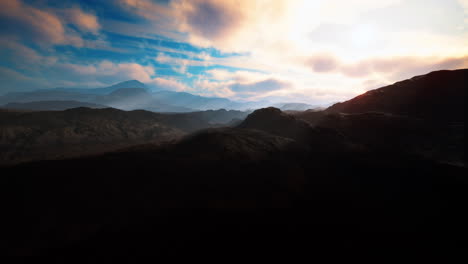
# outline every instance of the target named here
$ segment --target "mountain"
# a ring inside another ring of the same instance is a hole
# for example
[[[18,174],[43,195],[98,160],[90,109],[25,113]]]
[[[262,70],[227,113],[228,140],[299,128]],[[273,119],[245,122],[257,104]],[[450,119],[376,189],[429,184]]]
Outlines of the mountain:
[[[90,94],[101,95],[109,94],[119,89],[124,88],[138,88],[147,89],[146,85],[136,80],[128,80],[130,81],[126,81],[115,84],[111,86],[100,88],[56,88],[55,90],[63,91],[67,91],[71,92],[80,93]]]
[[[209,97],[205,97],[194,95],[184,92],[162,91],[158,91],[151,94],[156,100],[162,101],[175,106],[181,106],[201,110],[212,110],[224,108],[225,109],[234,109],[230,106],[235,106],[235,103],[227,99],[223,98]]]
[[[308,111],[291,113],[297,118],[305,121],[314,126],[334,129],[356,144],[366,149],[388,153],[412,155],[439,162],[466,166],[468,162],[465,155],[464,144],[465,139],[464,126],[466,95],[466,90],[468,86],[468,69],[451,71],[438,71],[419,76],[374,90],[369,91],[348,101],[336,104],[323,111]]]
[[[15,103],[9,103],[0,107],[10,109],[27,110],[44,111],[48,110],[51,111],[55,110],[59,111],[68,109],[81,107],[96,108],[107,108],[108,106],[90,103],[85,102],[73,101],[33,101],[35,102]]]
[[[154,143],[178,138],[186,134],[206,128],[221,126],[228,123],[234,119],[243,119],[248,114],[243,112],[222,110],[202,112],[163,114],[139,110],[129,112],[111,108],[101,109],[94,109],[81,107],[62,111],[42,111],[38,112],[5,110],[0,112],[0,164],[14,163],[31,160],[52,159],[98,153],[138,144]],[[25,105],[35,105],[36,103],[28,103]]]
[[[338,103],[328,108],[328,112],[358,113],[369,112],[382,112],[416,117],[442,120],[449,121],[464,121],[466,96],[468,84],[468,69],[462,69],[460,70],[448,71],[448,70],[432,72],[428,74],[414,77],[410,79],[398,82],[392,85],[369,91],[348,101],[342,103]]]
[[[158,91],[150,93],[144,84],[136,80],[132,80],[116,84],[108,87],[100,88],[60,88],[45,90],[38,90],[29,92],[15,93],[10,93],[0,97],[0,104],[32,102],[43,101],[78,101],[82,102],[106,105],[124,110],[144,109],[156,112],[186,112],[223,109],[252,109],[257,103],[239,103],[223,98],[198,96],[183,92],[163,91]],[[54,109],[44,109],[48,111]]]
[[[222,109],[218,109],[220,110],[211,110],[194,112],[190,113],[190,115],[204,120],[208,120],[210,123],[215,124],[227,124],[232,122],[236,120],[244,120],[247,116],[249,113],[248,111],[228,110]]]
[[[168,104],[160,100],[154,98],[146,89],[142,88],[120,88],[107,95],[102,95],[97,97],[94,102],[108,105],[112,107],[125,110],[129,110],[142,109],[157,112],[191,112],[195,110],[186,107],[180,106],[176,106]]]
[[[135,143],[115,151],[99,154],[55,160],[40,160],[0,168],[0,203],[4,217],[0,230],[0,249],[11,255],[22,256],[39,255],[67,257],[81,263],[89,261],[99,255],[125,257],[133,261],[132,256],[180,256],[201,257],[212,256],[218,260],[234,255],[272,260],[280,257],[304,259],[343,256],[348,260],[353,254],[408,255],[464,253],[468,242],[467,216],[464,210],[468,201],[467,163],[464,154],[464,122],[459,111],[465,105],[464,94],[460,90],[465,79],[459,76],[460,71],[432,73],[386,87],[380,92],[371,92],[322,111],[286,112],[276,108],[259,109],[250,113],[243,121],[230,121],[231,127],[219,127],[214,120],[226,120],[246,113],[221,110],[192,113],[159,114],[146,111],[124,111],[113,109],[77,109],[49,112],[0,111],[1,154],[10,153],[16,158],[47,150],[55,145],[61,154],[77,145],[96,145],[96,140],[115,145],[112,140]],[[434,97],[442,99],[433,109],[427,105],[436,101]]]
[[[318,108],[318,106],[302,103],[278,103],[280,104],[275,104],[272,106],[281,109],[279,110],[286,111],[305,111],[309,109],[313,109]]]
[[[205,97],[183,92],[178,92],[163,90],[157,90],[152,92],[142,83],[136,80],[132,80],[119,83],[111,86],[100,88],[62,88],[38,90],[29,92],[15,93],[10,93],[0,97],[0,104],[32,102],[43,101],[78,101],[82,102],[106,105],[124,110],[130,110],[143,109],[156,112],[186,112],[212,110],[222,109],[248,111],[268,106],[272,104],[266,101],[246,102],[236,102],[225,98],[213,97]],[[284,110],[299,110],[313,107],[306,104],[289,103],[285,103],[277,106]],[[45,110],[54,110],[53,109],[43,109]]]
[[[176,127],[165,125],[160,115],[154,113],[141,111],[127,112],[111,108],[103,109],[75,108],[63,111],[37,112],[0,112],[0,135],[1,163],[8,163],[29,160],[46,159],[75,156],[112,150],[135,144],[164,141],[183,135],[184,131]]]

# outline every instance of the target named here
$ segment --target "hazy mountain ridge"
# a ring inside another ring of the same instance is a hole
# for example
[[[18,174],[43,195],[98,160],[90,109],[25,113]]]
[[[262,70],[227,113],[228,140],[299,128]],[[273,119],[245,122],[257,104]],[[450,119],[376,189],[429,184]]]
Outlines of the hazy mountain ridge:
[[[132,80],[116,84],[108,87],[100,88],[62,88],[38,90],[28,92],[12,93],[0,96],[0,104],[33,102],[40,101],[80,101],[84,103],[91,103],[100,104],[127,110],[143,109],[158,112],[188,112],[204,110],[230,109],[245,110],[254,108],[258,102],[246,103],[235,102],[225,98],[209,97],[203,97],[184,92],[177,92],[165,90],[160,90],[152,91],[142,83],[136,80]]]
[[[130,81],[126,81],[115,84],[107,87],[97,88],[56,88],[52,90],[65,91],[89,94],[102,95],[109,94],[119,89],[124,88],[140,88],[147,89],[146,85],[136,80],[128,80]]]
[[[32,92],[12,93],[0,96],[0,104],[23,103],[29,103],[41,101],[79,101],[83,103],[92,103],[117,108],[124,110],[131,110],[142,109],[155,112],[188,112],[223,109],[248,111],[272,105],[284,110],[293,110],[300,111],[316,107],[311,105],[300,103],[290,103],[272,104],[266,101],[242,102],[233,101],[226,98],[212,97],[206,97],[195,95],[185,92],[178,92],[166,90],[152,90],[142,83],[136,80],[132,80],[119,83],[108,87],[98,88],[61,88],[30,91]],[[52,106],[48,109],[44,106],[40,110],[54,110]]]

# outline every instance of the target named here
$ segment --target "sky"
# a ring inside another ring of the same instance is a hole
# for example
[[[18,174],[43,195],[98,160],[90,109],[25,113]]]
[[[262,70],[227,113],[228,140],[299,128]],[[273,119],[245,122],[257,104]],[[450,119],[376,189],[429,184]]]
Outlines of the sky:
[[[303,102],[313,104],[327,104],[348,99],[369,90],[435,70],[468,68],[468,0],[213,0],[117,0],[113,1],[85,0],[0,0],[0,94],[58,87],[103,87],[123,81],[136,79],[154,88],[182,91],[202,96],[223,97],[239,101]]]

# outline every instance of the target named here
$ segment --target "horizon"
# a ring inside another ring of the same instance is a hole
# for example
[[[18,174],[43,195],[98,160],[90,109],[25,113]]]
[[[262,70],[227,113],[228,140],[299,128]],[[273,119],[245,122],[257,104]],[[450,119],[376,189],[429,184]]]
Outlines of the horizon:
[[[350,99],[369,90],[385,86],[406,79],[438,70],[454,70],[468,67],[468,0],[435,1],[401,0],[370,1],[366,0],[348,1],[344,4],[337,1],[224,1],[202,0],[194,1],[170,0],[158,1],[142,0],[138,1],[124,0],[112,2],[76,1],[43,1],[13,0],[0,4],[0,47],[2,47],[0,68],[1,94],[59,87],[88,88],[105,87],[129,80],[138,80],[152,89],[162,89],[209,97],[221,97],[236,101],[253,101],[292,102],[325,105]]]

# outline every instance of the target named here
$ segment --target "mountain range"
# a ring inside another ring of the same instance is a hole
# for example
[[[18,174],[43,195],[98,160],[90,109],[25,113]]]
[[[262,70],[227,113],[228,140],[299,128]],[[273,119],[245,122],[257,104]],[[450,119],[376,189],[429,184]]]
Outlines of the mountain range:
[[[136,110],[138,109],[156,112],[187,112],[224,109],[246,111],[270,105],[270,103],[265,101],[260,102],[236,102],[225,98],[213,97],[204,97],[195,95],[185,92],[177,92],[165,90],[157,90],[153,91],[146,87],[146,85],[136,80],[130,80],[107,87],[99,88],[63,88],[36,90],[28,92],[12,93],[0,96],[0,104],[3,108],[7,108],[11,107],[18,110],[21,107],[26,110],[60,110],[73,108],[79,106],[87,106],[94,107],[91,104],[116,108],[124,110]],[[299,103],[284,103],[273,105],[284,110],[303,110],[313,108],[315,106]],[[59,103],[60,107],[56,108]]]
[[[434,72],[380,88],[322,110],[286,111],[273,107],[262,108],[249,113],[225,110],[170,114],[112,109],[79,108],[62,111],[0,111],[1,151],[15,158],[50,148],[73,149],[74,145],[93,146],[99,143],[113,145],[119,148],[59,159],[53,156],[1,167],[0,192],[5,223],[1,227],[0,248],[15,256],[39,255],[64,256],[81,263],[97,255],[133,257],[141,255],[205,257],[209,255],[219,260],[235,255],[247,258],[253,256],[269,260],[281,257],[307,259],[321,257],[332,259],[372,253],[382,256],[398,256],[410,252],[417,255],[434,253],[464,253],[468,244],[465,208],[468,201],[467,161],[465,156],[464,113],[468,83],[468,69]],[[24,152],[13,152],[24,146]]]

